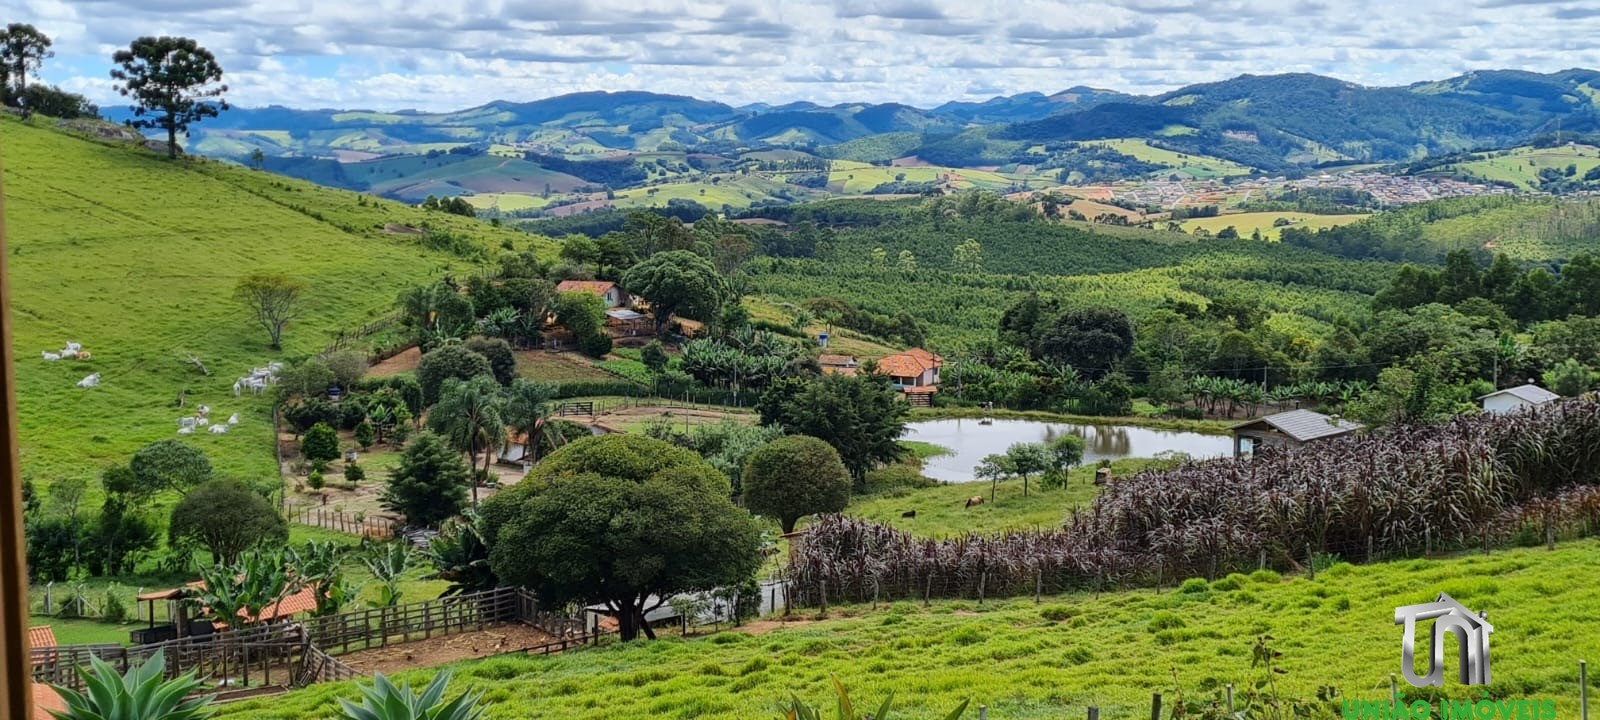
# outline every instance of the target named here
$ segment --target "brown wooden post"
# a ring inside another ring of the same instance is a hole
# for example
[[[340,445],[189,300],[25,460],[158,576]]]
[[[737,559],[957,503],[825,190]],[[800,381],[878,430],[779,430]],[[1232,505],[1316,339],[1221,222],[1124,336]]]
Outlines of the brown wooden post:
[[[1087,710],[1087,720],[1099,720],[1099,708],[1096,706],[1089,706]]]
[[[14,338],[9,299],[9,276],[3,218],[3,203],[0,203],[0,391],[3,395],[4,417],[0,425],[0,472],[3,476],[0,489],[0,686],[18,689],[14,692],[0,693],[0,717],[34,718],[32,692],[23,690],[31,685],[31,662],[27,636],[29,602],[24,547],[16,397],[16,379],[12,350]]]
[[[1160,720],[1162,697],[1160,693],[1153,693],[1151,711],[1151,720]]]

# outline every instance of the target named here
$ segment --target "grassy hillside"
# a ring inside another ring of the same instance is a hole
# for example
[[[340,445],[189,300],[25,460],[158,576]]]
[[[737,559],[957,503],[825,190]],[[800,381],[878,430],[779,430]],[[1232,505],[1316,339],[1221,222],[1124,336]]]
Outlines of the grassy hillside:
[[[1490,181],[1510,183],[1523,190],[1535,190],[1540,188],[1540,170],[1551,169],[1564,172],[1569,166],[1574,168],[1575,175],[1579,177],[1600,164],[1600,148],[1588,145],[1564,145],[1546,148],[1519,147],[1478,160],[1443,166],[1442,171]]]
[[[1235,228],[1241,237],[1251,237],[1254,232],[1259,230],[1264,239],[1277,240],[1283,226],[1276,224],[1281,219],[1289,221],[1287,226],[1316,230],[1355,222],[1370,216],[1363,214],[1324,215],[1300,212],[1250,212],[1246,213],[1225,214],[1212,217],[1188,219],[1181,224],[1185,231],[1192,233],[1201,228],[1215,234],[1230,226]]]
[[[220,473],[238,477],[271,477],[275,474],[269,403],[265,398],[233,398],[230,385],[253,367],[319,352],[341,329],[351,329],[385,314],[399,290],[477,260],[423,248],[421,235],[384,232],[385,225],[427,226],[458,239],[457,248],[482,258],[507,239],[522,247],[540,240],[464,218],[425,211],[218,163],[173,163],[137,148],[105,145],[8,119],[3,124],[4,199],[12,290],[24,472],[42,484],[71,474],[92,477],[152,440],[175,437],[176,419],[203,402],[222,418],[237,411],[243,422],[226,435],[194,435],[187,440],[208,452]],[[286,328],[283,351],[270,350],[266,334],[230,295],[239,276],[257,270],[281,272],[306,282],[301,314]],[[93,360],[44,362],[39,353],[58,350],[68,341],[81,342]],[[84,390],[74,384],[94,371],[103,375],[99,388]],[[203,376],[183,354],[195,354],[212,374]]]
[[[1276,685],[1286,695],[1311,698],[1319,686],[1333,686],[1349,699],[1386,700],[1390,674],[1399,672],[1401,629],[1392,624],[1395,606],[1429,601],[1442,590],[1474,610],[1485,610],[1495,624],[1493,697],[1555,699],[1558,717],[1577,717],[1577,660],[1600,653],[1600,635],[1584,629],[1600,609],[1600,599],[1587,588],[1598,543],[1588,540],[1559,547],[1363,566],[1337,565],[1309,577],[1282,578],[1271,572],[1188,583],[1187,592],[1140,591],[1033,599],[895,604],[891,606],[834,608],[826,621],[796,623],[755,636],[730,631],[699,639],[667,639],[551,657],[503,657],[458,665],[453,689],[484,689],[491,719],[534,717],[550,720],[584,720],[621,717],[728,718],[765,717],[793,691],[811,702],[826,702],[834,674],[861,700],[877,701],[893,690],[901,717],[938,717],[964,699],[988,705],[990,716],[1002,720],[1040,720],[1082,716],[1084,705],[1098,705],[1107,720],[1148,717],[1150,692],[1209,700],[1228,682],[1245,691],[1263,672],[1251,667],[1251,644],[1265,634],[1283,654]],[[341,683],[223,707],[221,717],[270,719],[326,716],[335,709],[337,697],[355,697],[353,685]],[[1429,693],[1406,687],[1408,697],[1478,698],[1479,691],[1452,682]],[[415,683],[433,677],[434,669],[400,674]]]
[[[1231,161],[1213,157],[1178,152],[1154,146],[1145,140],[1134,138],[1121,138],[1094,142],[1146,162],[1164,165],[1175,170],[1179,174],[1195,179],[1208,179],[1250,174],[1255,169]]]

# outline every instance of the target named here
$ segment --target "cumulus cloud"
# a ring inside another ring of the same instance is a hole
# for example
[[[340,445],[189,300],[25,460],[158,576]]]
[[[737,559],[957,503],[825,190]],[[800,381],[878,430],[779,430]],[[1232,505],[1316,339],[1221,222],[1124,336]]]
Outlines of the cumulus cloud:
[[[47,64],[43,77],[105,103],[120,102],[107,75],[110,54],[139,34],[179,34],[194,37],[219,55],[235,104],[316,107],[455,109],[498,99],[525,100],[587,90],[652,90],[741,103],[892,101],[925,106],[1026,91],[1054,92],[1080,84],[1149,94],[1244,73],[1317,72],[1368,85],[1409,83],[1473,68],[1511,67],[1539,71],[1600,64],[1600,48],[1576,40],[1600,32],[1600,12],[1582,0],[1415,0],[1402,4],[1379,0],[795,0],[771,4],[754,0],[473,0],[328,2],[319,0],[10,0],[7,19],[34,23],[56,40],[57,59]]]

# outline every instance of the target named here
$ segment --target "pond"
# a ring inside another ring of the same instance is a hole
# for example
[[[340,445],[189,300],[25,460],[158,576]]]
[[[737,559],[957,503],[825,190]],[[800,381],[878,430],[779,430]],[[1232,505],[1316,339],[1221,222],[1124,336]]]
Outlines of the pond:
[[[1091,465],[1103,459],[1150,458],[1166,452],[1179,452],[1198,458],[1227,456],[1232,452],[1232,436],[1156,429],[1136,426],[1076,424],[1027,420],[994,419],[990,425],[982,425],[978,419],[951,419],[910,423],[902,439],[930,443],[949,449],[952,453],[927,459],[924,463],[923,474],[934,479],[947,482],[966,482],[974,480],[973,469],[988,455],[1003,452],[1013,444],[1021,442],[1048,442],[1066,433],[1078,435],[1085,440],[1084,465]]]

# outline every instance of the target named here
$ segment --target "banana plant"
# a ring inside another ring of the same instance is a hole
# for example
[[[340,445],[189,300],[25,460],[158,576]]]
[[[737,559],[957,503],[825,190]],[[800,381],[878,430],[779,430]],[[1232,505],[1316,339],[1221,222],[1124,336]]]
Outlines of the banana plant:
[[[89,670],[79,669],[86,691],[82,693],[60,686],[53,687],[67,708],[65,712],[51,710],[50,714],[57,720],[200,720],[210,717],[215,711],[210,705],[215,696],[203,696],[185,699],[191,693],[203,686],[192,671],[180,677],[163,681],[164,651],[159,650],[142,664],[129,668],[125,674],[119,674],[113,666],[98,657],[91,657]]]
[[[477,720],[485,710],[478,705],[484,693],[462,693],[446,703],[442,698],[451,677],[450,670],[440,672],[420,693],[414,693],[408,683],[394,684],[380,673],[375,673],[372,686],[357,686],[363,696],[360,705],[343,698],[339,699],[340,709],[337,717],[343,720]]]
[[[890,692],[874,713],[860,714],[843,684],[835,676],[832,680],[835,689],[836,697],[834,720],[888,720],[893,705],[894,693]],[[789,703],[780,709],[779,720],[825,720],[821,708],[807,705],[793,694]],[[943,720],[958,720],[964,713],[970,701],[964,700],[955,709],[945,716]]]

